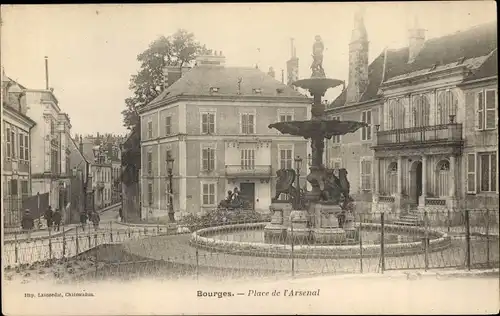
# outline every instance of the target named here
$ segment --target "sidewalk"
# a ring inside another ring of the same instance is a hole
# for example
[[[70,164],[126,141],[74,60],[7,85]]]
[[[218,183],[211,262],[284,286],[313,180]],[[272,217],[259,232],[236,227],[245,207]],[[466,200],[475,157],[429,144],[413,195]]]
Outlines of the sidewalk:
[[[31,236],[31,241],[52,238],[61,236],[65,233],[70,232],[81,225],[78,223],[75,224],[70,224],[62,226],[60,231],[54,231],[54,228],[51,229],[50,236],[45,223],[43,228],[39,230],[32,231]],[[10,243],[19,242],[23,242],[28,239],[27,234],[22,232],[22,230],[16,230],[18,231],[4,233],[4,243]],[[116,204],[112,205],[97,211],[101,214],[107,211],[117,207],[121,205],[121,202]]]

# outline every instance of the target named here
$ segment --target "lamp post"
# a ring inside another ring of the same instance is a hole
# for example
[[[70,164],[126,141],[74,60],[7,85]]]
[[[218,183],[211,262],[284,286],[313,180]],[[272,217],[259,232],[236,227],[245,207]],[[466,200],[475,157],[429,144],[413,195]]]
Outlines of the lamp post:
[[[299,184],[300,178],[300,169],[302,161],[302,159],[298,155],[294,160],[295,164],[297,181],[297,187],[296,202],[295,200],[296,205],[296,209],[300,207],[300,182]]]
[[[173,172],[172,174],[174,159],[169,156],[167,158],[167,169],[169,180],[169,190],[168,194],[169,198],[169,207],[168,211],[169,219],[170,222],[175,222],[174,212],[173,205],[173,195],[172,184]]]

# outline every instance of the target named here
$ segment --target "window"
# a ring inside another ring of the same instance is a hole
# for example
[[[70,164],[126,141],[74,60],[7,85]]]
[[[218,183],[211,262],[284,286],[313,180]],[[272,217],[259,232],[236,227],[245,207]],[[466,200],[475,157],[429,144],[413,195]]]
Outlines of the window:
[[[405,109],[403,105],[399,99],[393,99],[387,104],[386,111],[387,109],[386,123],[385,125],[387,130],[401,129],[404,128],[405,116]]]
[[[430,105],[428,97],[424,95],[417,95],[419,96],[414,96],[411,108],[411,114],[410,118],[412,127],[417,127],[428,126],[430,121],[429,122],[430,114]]]
[[[215,149],[211,147],[206,147],[202,148],[202,170],[205,171],[211,171],[215,169]]]
[[[18,180],[16,179],[11,179],[10,182],[10,192],[12,196],[17,197],[18,193]]]
[[[201,113],[202,123],[201,121],[202,125],[201,130],[202,130],[202,134],[211,134],[215,133],[215,113],[211,112],[204,112],[206,113]]]
[[[369,125],[369,126],[361,128],[361,140],[371,140],[371,127],[372,121],[371,114],[372,114],[371,110],[366,110],[368,111],[363,111],[361,117],[361,121]]]
[[[22,180],[20,181],[21,189],[21,194],[23,199],[27,198],[29,196],[29,192],[28,181],[26,180]]]
[[[147,129],[148,137],[149,139],[153,138],[153,123],[152,121],[148,121],[147,125]]]
[[[52,149],[51,154],[52,152],[51,158],[52,162],[51,167],[52,165],[51,171],[52,169],[52,173],[57,174],[59,171],[59,153],[57,149]]]
[[[146,170],[148,175],[151,175],[152,173],[152,163],[153,165],[152,151],[148,151],[147,154],[147,163]]]
[[[437,177],[436,182],[436,191],[438,197],[442,197],[450,195],[449,194],[449,182],[450,172],[449,174],[450,169],[450,165],[448,160],[442,160],[437,164],[436,177]]]
[[[293,163],[292,165],[293,159],[293,152],[292,148],[280,148],[279,151],[279,165],[280,169],[292,169],[293,167]]]
[[[255,150],[253,149],[242,149],[241,152],[241,165],[242,169],[254,169],[255,165]]]
[[[278,116],[279,122],[285,122],[292,121],[293,119],[293,112],[289,111],[283,110],[282,111],[278,110]]]
[[[16,134],[13,128],[10,129],[11,133],[10,132],[11,136],[10,139],[11,143],[11,155],[12,159],[16,159]]]
[[[371,172],[372,167],[371,162],[370,160],[362,160],[361,163],[361,190],[366,191],[370,191],[371,189],[371,176],[372,170]]]
[[[397,162],[391,162],[388,167],[387,171],[386,192],[391,195],[397,193],[397,187],[398,176],[397,178],[398,172],[398,167]]]
[[[171,116],[166,116],[165,119],[165,135],[167,136],[171,134],[172,133],[171,128],[172,130],[171,121]]]
[[[329,167],[334,169],[338,169],[342,168],[342,162],[341,158],[331,158],[330,160]]]
[[[437,107],[437,124],[441,125],[450,123],[450,115],[456,116],[458,107],[458,100],[455,93],[450,90],[446,90],[448,91],[443,91],[438,94]]]
[[[24,152],[25,150],[24,156],[26,161],[30,161],[29,144],[30,146],[29,139],[28,135],[24,135]],[[68,163],[68,167],[69,169],[69,165]]]
[[[202,205],[206,206],[209,205],[215,205],[216,193],[215,191],[216,189],[215,183],[203,183],[202,186]]]
[[[475,153],[469,153],[471,154],[467,154],[467,193],[476,193],[476,157]]]
[[[11,127],[6,124],[5,140],[6,146],[6,156],[7,158],[11,158],[12,153],[12,149],[11,132]]]
[[[255,128],[254,124],[255,124],[254,118],[254,114],[246,113],[245,113],[241,115],[241,119],[242,133],[245,134],[254,134],[255,132]]]
[[[496,188],[497,166],[496,153],[492,152],[487,153],[482,153],[478,154],[479,162],[478,167],[479,165],[480,177],[480,191],[485,192],[494,192],[498,189]]]
[[[148,207],[153,205],[153,184],[152,182],[148,182],[147,193],[148,193],[147,198]]]
[[[335,144],[339,144],[341,141],[341,135],[336,135],[332,137],[332,143]],[[333,117],[332,118],[332,119],[340,121],[341,119],[341,117],[339,116],[335,116]]]
[[[496,126],[496,116],[497,90],[485,90],[479,92],[476,94],[477,112],[478,117],[477,120],[478,130],[485,130],[494,129]]]

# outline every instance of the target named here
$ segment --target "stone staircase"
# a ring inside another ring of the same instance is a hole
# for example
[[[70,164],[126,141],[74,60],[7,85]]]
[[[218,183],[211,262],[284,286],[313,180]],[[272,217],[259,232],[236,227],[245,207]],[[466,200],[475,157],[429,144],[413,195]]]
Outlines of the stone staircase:
[[[397,225],[408,226],[420,226],[423,224],[416,205],[411,205],[408,210],[406,214],[401,214],[399,220],[398,220],[393,223]]]

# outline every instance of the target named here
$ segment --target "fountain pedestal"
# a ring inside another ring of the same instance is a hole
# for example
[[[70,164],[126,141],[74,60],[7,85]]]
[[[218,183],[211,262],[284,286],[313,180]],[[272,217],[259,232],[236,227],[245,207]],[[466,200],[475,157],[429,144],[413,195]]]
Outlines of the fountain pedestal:
[[[264,238],[266,242],[283,243],[286,239],[287,232],[287,228],[290,227],[290,214],[292,210],[292,204],[287,201],[273,201],[270,206],[270,210],[272,214],[271,221],[264,229]]]
[[[313,205],[311,210],[315,215],[315,220],[314,227],[315,227],[312,231],[313,238],[315,243],[322,244],[334,244],[343,243],[346,239],[346,233],[344,229],[340,228],[337,217],[342,211],[339,205],[324,204],[318,203]]]
[[[311,239],[311,230],[309,227],[310,217],[307,210],[293,210],[290,214],[290,219],[291,223],[287,230],[287,240],[289,244],[293,240],[297,244],[309,243]]]

